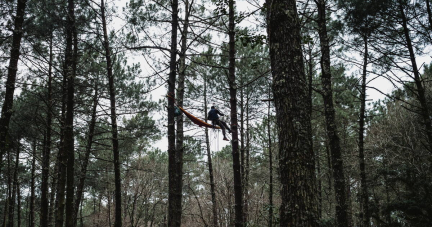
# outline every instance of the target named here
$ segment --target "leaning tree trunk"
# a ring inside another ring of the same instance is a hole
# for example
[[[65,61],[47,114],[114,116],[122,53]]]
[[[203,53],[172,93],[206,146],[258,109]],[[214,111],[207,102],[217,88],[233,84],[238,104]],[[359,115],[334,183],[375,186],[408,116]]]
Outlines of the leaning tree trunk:
[[[340,141],[335,120],[335,111],[333,103],[333,96],[330,66],[330,54],[329,39],[327,35],[326,23],[326,6],[324,0],[317,0],[318,14],[318,28],[319,32],[321,53],[322,53],[321,62],[322,76],[321,74],[322,84],[322,91],[323,95],[326,124],[326,129],[330,147],[332,163],[333,174],[335,185],[336,209],[337,226],[344,227],[350,226],[348,215],[348,208],[345,181],[341,151]]]
[[[237,90],[235,70],[235,29],[234,0],[228,0],[229,10],[229,25],[228,29],[229,37],[229,71],[228,75],[230,96],[230,102],[231,110],[230,115],[231,119],[232,141],[233,170],[234,176],[234,186],[235,208],[235,226],[240,227],[244,226],[243,211],[243,195],[242,184],[241,167],[239,151],[238,131],[237,108]]]
[[[74,212],[75,216],[75,217],[78,217],[78,212],[82,197],[83,194],[87,170],[88,165],[92,147],[95,128],[96,122],[96,117],[98,101],[98,83],[99,78],[97,77],[95,81],[95,93],[93,99],[93,103],[91,119],[90,121],[86,147],[85,152],[85,156],[83,160],[82,161],[82,167],[78,184],[77,189]],[[77,223],[77,218],[76,218],[75,219],[75,227]]]
[[[432,120],[430,117],[430,111],[427,102],[425,92],[417,65],[416,60],[415,54],[410,35],[409,34],[410,32],[407,23],[407,18],[406,18],[402,2],[399,2],[399,6],[402,22],[403,30],[405,37],[406,44],[409,52],[411,64],[414,76],[415,83],[417,92],[417,98],[420,103],[421,107],[420,113],[423,119],[428,142],[428,149],[431,154],[432,152]]]
[[[278,136],[279,140],[279,165],[281,184],[280,226],[318,226],[318,216],[316,196],[316,179],[314,165],[314,155],[310,138],[311,130],[307,83],[304,68],[301,44],[300,25],[295,0],[274,0],[267,2],[267,31],[269,39],[271,66],[273,78],[273,92],[276,111]]]
[[[108,77],[109,83],[109,92],[110,100],[111,118],[112,140],[114,163],[115,185],[115,218],[114,227],[122,227],[121,204],[121,190],[120,161],[119,154],[118,131],[117,126],[116,103],[114,77],[112,69],[112,63],[109,42],[108,37],[106,20],[105,15],[105,9],[104,2],[105,1],[101,0],[101,13],[104,36],[104,45],[107,68]]]
[[[168,83],[168,95],[172,97],[168,99],[168,160],[168,172],[169,176],[168,189],[168,227],[179,227],[181,224],[181,216],[182,212],[181,207],[181,201],[179,203],[177,198],[181,197],[181,192],[178,191],[176,186],[177,182],[176,175],[176,154],[175,139],[176,141],[175,133],[174,106],[175,98],[174,100],[176,77],[176,65],[177,43],[177,28],[179,23],[178,20],[178,0],[174,0],[171,2],[172,22],[172,27],[170,57],[170,69]]]
[[[13,111],[13,98],[14,94],[18,63],[20,52],[21,40],[23,32],[23,25],[27,0],[18,0],[17,3],[16,14],[14,24],[14,28],[12,36],[12,44],[9,63],[8,70],[7,78],[5,87],[6,87],[5,97],[2,108],[1,112],[0,125],[0,171],[1,169],[3,156],[8,148],[10,142],[8,137],[9,125],[10,121]]]

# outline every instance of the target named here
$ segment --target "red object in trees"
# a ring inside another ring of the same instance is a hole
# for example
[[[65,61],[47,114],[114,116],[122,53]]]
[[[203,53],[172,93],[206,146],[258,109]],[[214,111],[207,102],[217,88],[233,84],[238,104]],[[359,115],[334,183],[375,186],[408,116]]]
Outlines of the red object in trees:
[[[182,107],[178,106],[177,106],[191,121],[201,127],[204,127],[211,128],[222,129],[218,126],[213,126],[213,125],[206,122],[194,116],[188,112],[183,109]]]

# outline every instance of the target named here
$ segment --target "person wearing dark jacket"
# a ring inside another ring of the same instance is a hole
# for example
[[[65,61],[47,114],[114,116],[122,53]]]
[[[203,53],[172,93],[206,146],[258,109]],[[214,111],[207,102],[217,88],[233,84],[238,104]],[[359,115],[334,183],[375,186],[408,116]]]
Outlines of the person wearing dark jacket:
[[[231,132],[231,130],[226,123],[226,122],[220,120],[218,115],[225,116],[220,111],[215,108],[215,106],[211,106],[211,109],[208,113],[208,120],[211,120],[213,125],[213,126],[217,125],[221,127],[224,138],[222,139],[228,141],[228,140],[226,137],[225,128],[227,129],[230,134]]]

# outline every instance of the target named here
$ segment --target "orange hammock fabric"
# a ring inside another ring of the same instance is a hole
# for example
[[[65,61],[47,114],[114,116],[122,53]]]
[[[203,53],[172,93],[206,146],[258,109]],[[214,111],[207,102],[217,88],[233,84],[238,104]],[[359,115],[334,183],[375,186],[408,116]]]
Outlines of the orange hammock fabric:
[[[194,116],[183,109],[182,107],[178,106],[177,106],[191,121],[201,127],[203,126],[209,128],[211,128],[222,129],[218,126],[213,127],[213,125],[206,122]]]

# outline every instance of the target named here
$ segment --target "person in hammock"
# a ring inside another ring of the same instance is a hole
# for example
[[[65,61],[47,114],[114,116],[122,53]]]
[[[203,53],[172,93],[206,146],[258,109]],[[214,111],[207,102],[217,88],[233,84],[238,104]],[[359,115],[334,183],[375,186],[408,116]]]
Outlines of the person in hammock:
[[[208,113],[208,120],[211,120],[213,125],[213,126],[218,125],[222,130],[223,136],[224,136],[223,140],[229,141],[228,140],[226,137],[225,127],[227,129],[229,133],[231,133],[231,129],[228,126],[225,121],[220,120],[218,115],[225,116],[220,111],[215,108],[215,106],[211,106],[211,110]]]

